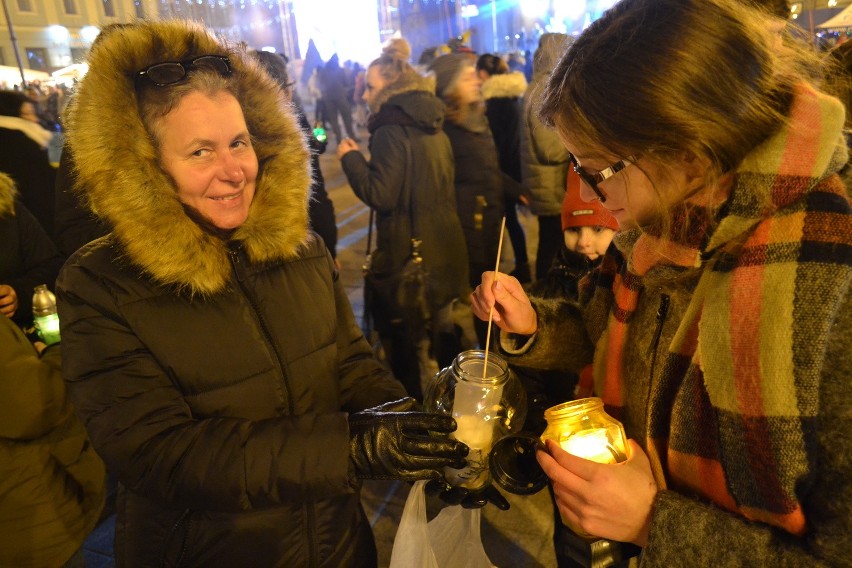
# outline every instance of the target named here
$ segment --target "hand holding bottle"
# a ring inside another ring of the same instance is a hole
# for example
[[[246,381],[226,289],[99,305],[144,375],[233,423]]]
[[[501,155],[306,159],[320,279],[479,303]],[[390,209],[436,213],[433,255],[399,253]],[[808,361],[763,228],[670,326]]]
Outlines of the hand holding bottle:
[[[16,291],[11,286],[3,284],[0,284],[0,313],[10,318],[13,317],[17,310],[18,302]]]

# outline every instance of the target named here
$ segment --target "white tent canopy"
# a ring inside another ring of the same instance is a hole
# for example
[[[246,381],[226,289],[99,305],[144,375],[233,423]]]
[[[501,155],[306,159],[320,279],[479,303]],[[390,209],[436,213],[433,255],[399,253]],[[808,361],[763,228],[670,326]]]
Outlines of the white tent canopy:
[[[21,83],[21,75],[18,67],[0,65],[0,84],[5,83],[10,89],[12,85],[17,85]],[[24,75],[27,81],[38,80],[44,82],[49,82],[53,79],[50,74],[42,71],[38,71],[24,68]]]
[[[816,26],[817,28],[828,29],[844,29],[852,26],[852,4],[851,4],[834,16],[825,22]]]

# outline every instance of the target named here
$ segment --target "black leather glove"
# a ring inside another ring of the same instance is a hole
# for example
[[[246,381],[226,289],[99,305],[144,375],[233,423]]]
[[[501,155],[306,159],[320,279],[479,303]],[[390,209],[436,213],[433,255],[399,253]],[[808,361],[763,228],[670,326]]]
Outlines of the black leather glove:
[[[469,448],[461,442],[449,438],[448,434],[456,429],[456,421],[449,416],[432,413],[411,411],[416,404],[414,398],[405,398],[349,415],[350,441],[350,457],[356,476],[361,479],[398,479],[412,481],[423,479],[438,479],[443,477],[443,467],[448,467],[463,468]]]
[[[510,504],[500,492],[497,488],[490,484],[480,490],[472,491],[463,487],[454,487],[450,485],[443,480],[431,480],[426,485],[425,490],[427,494],[438,497],[444,502],[449,505],[460,505],[465,508],[471,509],[484,507],[487,503],[491,503],[499,509],[504,511],[510,509]]]

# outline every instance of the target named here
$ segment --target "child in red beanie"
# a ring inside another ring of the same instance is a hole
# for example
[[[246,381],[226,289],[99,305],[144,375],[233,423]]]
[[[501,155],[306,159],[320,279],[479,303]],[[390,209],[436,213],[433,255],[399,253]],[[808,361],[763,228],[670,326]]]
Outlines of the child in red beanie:
[[[565,244],[568,250],[585,256],[594,261],[604,254],[612,241],[614,234],[619,228],[617,220],[598,201],[588,202],[582,200],[580,196],[579,177],[572,172],[568,177],[568,185],[561,209],[561,218]]]
[[[529,289],[528,294],[543,299],[578,295],[578,281],[600,263],[616,232],[619,228],[617,220],[597,201],[585,202],[580,197],[580,180],[575,172],[569,171],[565,196],[562,203],[561,216],[564,244],[555,257],[545,278],[536,281]],[[552,406],[569,400],[591,396],[593,387],[592,366],[589,365],[578,374],[553,370],[535,370],[512,365],[513,369],[524,385],[528,401],[528,415],[524,429],[539,436],[546,425],[543,415],[544,410]],[[558,566],[576,566],[570,552],[572,540],[570,530],[562,524],[560,516],[554,503],[554,547]]]

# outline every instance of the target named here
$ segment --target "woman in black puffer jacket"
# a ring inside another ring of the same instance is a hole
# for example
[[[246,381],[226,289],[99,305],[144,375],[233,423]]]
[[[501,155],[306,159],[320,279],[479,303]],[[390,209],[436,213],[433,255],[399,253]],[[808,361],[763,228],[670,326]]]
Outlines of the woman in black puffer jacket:
[[[72,104],[67,131],[85,201],[114,231],[84,247],[68,260],[58,281],[64,380],[97,450],[120,483],[117,501],[116,558],[118,566],[376,566],[375,544],[359,499],[360,479],[436,479],[445,465],[459,462],[465,446],[446,438],[453,422],[413,411],[401,385],[385,372],[359,330],[327,248],[308,228],[309,155],[299,125],[274,82],[242,48],[226,46],[195,24],[177,21],[144,23],[110,33],[90,53],[90,70]]]

